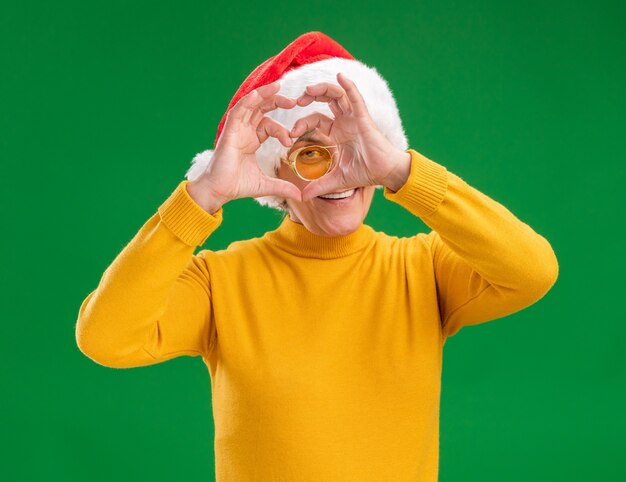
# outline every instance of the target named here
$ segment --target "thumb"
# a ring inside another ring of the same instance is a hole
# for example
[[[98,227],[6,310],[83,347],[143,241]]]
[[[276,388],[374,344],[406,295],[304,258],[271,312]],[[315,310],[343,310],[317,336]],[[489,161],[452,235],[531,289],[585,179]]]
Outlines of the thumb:
[[[270,177],[264,175],[258,196],[267,196],[271,195],[281,197],[293,199],[298,201],[302,201],[301,191],[296,185],[288,181]]]
[[[342,190],[348,188],[337,173],[339,171],[332,171],[324,176],[316,180],[310,182],[302,191],[302,200],[307,201],[320,195]]]

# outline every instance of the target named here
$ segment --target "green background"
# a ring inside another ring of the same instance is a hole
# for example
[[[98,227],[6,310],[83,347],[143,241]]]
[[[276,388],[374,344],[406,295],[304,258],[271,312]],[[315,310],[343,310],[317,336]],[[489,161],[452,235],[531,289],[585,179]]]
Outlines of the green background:
[[[2,241],[2,437],[0,479],[8,481],[212,480],[214,472],[210,378],[200,358],[182,357],[160,365],[120,371],[97,365],[78,351],[74,336],[78,308],[111,261],[184,176],[193,154],[212,147],[217,125],[236,89],[253,68],[305,31],[322,30],[385,76],[394,92],[412,148],[438,162],[508,208],[551,242],[560,263],[560,277],[550,292],[536,304],[506,318],[462,330],[446,342],[441,406],[440,481],[624,481],[625,417],[624,315],[618,304],[624,301],[624,201],[619,191],[624,181],[625,7],[620,1],[498,2],[494,1],[276,2],[170,2],[109,0],[105,1],[3,2],[0,8],[0,192],[4,222]],[[280,215],[248,198],[225,205],[223,224],[203,248],[223,249],[232,241],[257,236],[278,226]],[[421,221],[377,192],[366,222],[378,230],[402,237],[429,230]]]

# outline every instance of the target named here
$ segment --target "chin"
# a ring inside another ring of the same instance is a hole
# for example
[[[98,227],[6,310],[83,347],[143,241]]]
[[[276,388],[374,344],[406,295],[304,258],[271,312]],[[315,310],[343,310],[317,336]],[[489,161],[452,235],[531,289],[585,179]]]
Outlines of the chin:
[[[337,202],[328,203],[324,200],[315,198],[306,202],[294,203],[291,213],[295,215],[296,222],[302,224],[311,232],[318,235],[331,237],[344,236],[353,233],[362,225],[370,206],[374,190],[374,186],[365,188],[359,187],[351,199],[347,199]]]
[[[330,219],[319,228],[325,236],[342,236],[347,235],[357,230],[362,223],[362,219],[356,216],[352,216],[345,219],[340,219],[334,220]]]

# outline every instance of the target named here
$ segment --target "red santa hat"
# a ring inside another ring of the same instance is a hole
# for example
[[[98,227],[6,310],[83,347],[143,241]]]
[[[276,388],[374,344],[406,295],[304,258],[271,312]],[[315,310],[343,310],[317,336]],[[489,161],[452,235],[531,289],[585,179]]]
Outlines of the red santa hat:
[[[408,149],[408,141],[405,134],[394,97],[386,81],[374,67],[368,66],[356,59],[343,47],[330,37],[319,31],[313,31],[300,35],[279,53],[263,62],[246,78],[233,97],[217,128],[217,133],[214,143],[214,149],[224,126],[228,111],[244,96],[255,88],[280,80],[280,89],[278,93],[288,97],[297,98],[303,93],[307,85],[323,82],[331,82],[337,84],[336,73],[342,72],[355,83],[362,95],[372,118],[379,129],[393,145],[402,150]],[[280,163],[280,157],[285,157],[288,149],[275,138],[269,137],[259,148],[256,153],[260,169],[269,176],[276,177]],[[314,102],[306,106],[296,106],[291,109],[276,109],[265,114],[290,129],[298,119],[314,112],[320,112],[330,117],[335,117],[326,102]],[[204,172],[211,161],[213,150],[205,150],[194,157],[186,174],[187,179],[194,180]],[[259,204],[286,210],[286,200],[274,196],[254,198]]]

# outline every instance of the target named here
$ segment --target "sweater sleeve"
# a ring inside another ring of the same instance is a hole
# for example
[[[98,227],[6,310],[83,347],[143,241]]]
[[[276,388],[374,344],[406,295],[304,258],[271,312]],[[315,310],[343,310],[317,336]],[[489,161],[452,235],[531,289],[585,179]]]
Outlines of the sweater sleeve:
[[[501,204],[472,187],[458,176],[414,150],[408,149],[411,156],[411,170],[406,183],[396,192],[384,187],[384,197],[401,205],[419,218],[433,230],[425,236],[429,244],[434,268],[440,315],[444,338],[453,335],[463,327],[500,318],[518,311],[534,303],[544,296],[556,281],[558,274],[558,263],[554,252],[548,241],[515,216]]]
[[[216,336],[212,321],[210,279],[203,251],[193,255],[195,247],[203,244],[210,235],[222,223],[223,207],[211,214],[202,209],[187,192],[188,180],[183,180],[121,251],[104,272],[96,289],[89,293],[80,306],[75,331],[78,346],[82,353],[101,365],[114,368],[127,368],[155,364],[181,355],[196,356],[206,354],[211,348]]]

